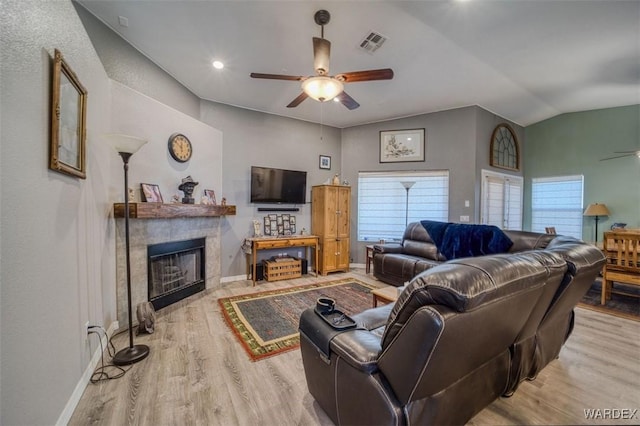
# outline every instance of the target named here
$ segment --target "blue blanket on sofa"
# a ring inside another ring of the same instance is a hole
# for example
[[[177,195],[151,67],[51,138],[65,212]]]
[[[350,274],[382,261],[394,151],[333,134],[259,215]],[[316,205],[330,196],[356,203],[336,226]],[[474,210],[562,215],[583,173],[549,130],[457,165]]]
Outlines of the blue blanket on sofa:
[[[437,247],[439,252],[445,256],[448,260],[465,257],[479,256],[507,252],[513,243],[505,233],[497,227],[491,225],[461,224],[424,220],[420,222],[427,231]]]

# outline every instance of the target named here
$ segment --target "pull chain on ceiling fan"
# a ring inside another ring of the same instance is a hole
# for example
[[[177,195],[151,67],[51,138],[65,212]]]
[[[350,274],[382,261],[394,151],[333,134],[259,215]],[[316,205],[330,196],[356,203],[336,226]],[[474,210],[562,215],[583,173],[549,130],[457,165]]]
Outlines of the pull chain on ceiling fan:
[[[342,73],[334,76],[329,76],[330,51],[331,43],[324,36],[324,27],[330,20],[330,13],[325,10],[318,10],[314,16],[314,20],[321,28],[321,38],[313,37],[314,63],[315,76],[297,76],[274,74],[253,73],[249,74],[253,78],[282,80],[301,81],[302,93],[286,106],[290,108],[296,107],[303,101],[309,97],[321,102],[325,102],[337,98],[346,107],[350,110],[360,107],[359,103],[344,91],[344,83],[380,80],[389,80],[393,78],[393,70],[389,68]]]

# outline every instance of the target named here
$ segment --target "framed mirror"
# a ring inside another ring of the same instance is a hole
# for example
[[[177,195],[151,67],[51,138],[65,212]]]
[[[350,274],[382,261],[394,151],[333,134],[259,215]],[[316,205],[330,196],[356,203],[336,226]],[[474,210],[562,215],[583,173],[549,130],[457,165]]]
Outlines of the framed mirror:
[[[55,48],[53,68],[52,95],[50,157],[49,168],[56,171],[84,179],[86,178],[86,102],[87,92],[69,66],[65,61],[61,52]]]

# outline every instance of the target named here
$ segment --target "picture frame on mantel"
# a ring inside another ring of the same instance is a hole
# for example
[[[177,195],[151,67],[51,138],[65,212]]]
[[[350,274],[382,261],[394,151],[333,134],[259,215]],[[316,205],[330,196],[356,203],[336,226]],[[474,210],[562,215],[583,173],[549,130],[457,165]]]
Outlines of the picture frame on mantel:
[[[54,55],[52,79],[51,118],[51,133],[49,155],[49,169],[83,179],[86,179],[86,107],[87,91],[64,59],[62,53],[55,48]]]
[[[413,162],[425,162],[425,128],[420,129],[398,130],[380,131],[380,163]]]
[[[158,185],[156,184],[141,183],[141,187],[142,201],[144,202],[159,203],[163,203],[163,199]]]
[[[205,195],[208,199],[210,204],[213,205],[217,205],[216,196],[215,197],[215,192],[214,190],[206,189],[204,191],[204,197]]]

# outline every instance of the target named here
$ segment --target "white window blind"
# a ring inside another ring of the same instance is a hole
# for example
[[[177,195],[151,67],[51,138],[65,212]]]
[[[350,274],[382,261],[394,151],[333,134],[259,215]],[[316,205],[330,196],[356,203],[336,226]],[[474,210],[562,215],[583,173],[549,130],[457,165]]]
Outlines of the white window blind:
[[[539,178],[532,179],[532,221],[531,228],[533,232],[545,232],[545,227],[555,227],[557,234],[567,235],[582,239],[583,201],[583,175],[578,175],[566,176]]]
[[[424,220],[448,221],[448,215],[449,171],[415,171],[411,172],[360,172],[358,179],[358,241],[401,240],[407,223]],[[403,184],[414,182],[408,192]]]
[[[483,171],[482,176],[482,200],[481,200],[482,212],[481,223],[496,226],[502,229],[522,230],[522,214],[523,180],[521,177],[498,173],[493,172]]]

